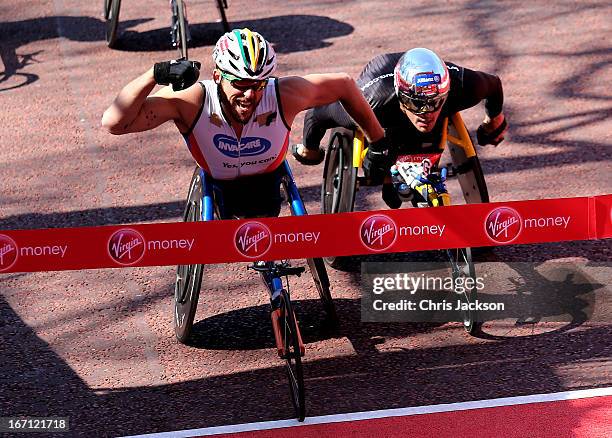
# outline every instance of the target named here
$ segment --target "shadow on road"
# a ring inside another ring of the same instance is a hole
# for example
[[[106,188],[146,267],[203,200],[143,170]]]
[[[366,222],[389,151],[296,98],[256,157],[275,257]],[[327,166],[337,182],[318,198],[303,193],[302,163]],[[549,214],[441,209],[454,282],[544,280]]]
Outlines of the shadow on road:
[[[289,53],[313,50],[330,46],[333,44],[325,40],[350,35],[354,30],[353,26],[325,16],[305,15],[286,15],[245,21],[234,21],[230,24],[234,28],[242,28],[247,27],[260,33],[273,44],[277,53]],[[120,33],[122,28],[127,29],[120,34],[117,49],[128,51],[163,51],[171,49],[169,28],[164,28],[141,32],[129,30],[129,23],[120,24]],[[189,47],[213,46],[223,33],[219,23],[190,23],[190,30],[192,38]]]
[[[375,346],[395,337],[408,337],[431,330],[435,325],[359,324],[358,305],[341,302],[340,308],[344,326],[342,335],[349,335],[353,344],[361,337],[368,339],[368,348],[359,348],[356,355],[343,356],[305,361],[307,412],[310,416],[462,401],[560,391],[569,389],[557,374],[559,368],[608,360],[612,352],[610,344],[602,341],[612,335],[611,327],[603,326],[527,339],[521,338],[457,345],[448,345],[378,351]],[[293,416],[284,370],[272,352],[269,367],[164,385],[126,388],[91,389],[54,350],[24,323],[4,299],[0,298],[0,348],[3,359],[0,370],[3,376],[0,394],[0,410],[7,415],[49,416],[53,415],[70,416],[71,436],[109,436],[196,428],[217,425],[287,418]],[[232,347],[249,350],[249,342],[238,340],[239,336],[259,338],[267,333],[249,333],[248,324],[233,334]],[[199,333],[227,339],[227,327],[224,322],[218,329]],[[306,343],[322,339],[315,331],[305,330]],[[601,380],[588,386],[610,386]],[[580,422],[581,412],[575,412],[576,423]],[[197,361],[184,366],[199,367]],[[259,344],[257,348],[269,348],[268,344]],[[185,346],[176,346],[176,355]],[[267,318],[256,325],[267,325]],[[123,343],[117,338],[117,349]],[[232,325],[237,321],[229,315]]]
[[[32,42],[63,37],[71,41],[89,42],[105,40],[105,22],[94,17],[56,16],[0,23],[0,59],[5,67],[0,73],[0,92],[24,86],[39,80],[37,75],[22,71],[29,65],[39,62],[35,57],[42,52],[18,53],[20,47],[25,46]],[[306,15],[285,15],[254,20],[233,22],[232,27],[247,27],[257,30],[273,43],[278,53],[287,53],[307,51],[330,46],[332,43],[325,40],[351,34],[354,29],[351,25],[324,16]],[[120,22],[117,49],[127,51],[166,51],[171,49],[169,27],[140,32],[131,29],[152,20],[152,17]],[[223,33],[219,23],[190,23],[192,36],[191,47],[212,46]],[[21,78],[8,85],[1,85],[16,76]]]

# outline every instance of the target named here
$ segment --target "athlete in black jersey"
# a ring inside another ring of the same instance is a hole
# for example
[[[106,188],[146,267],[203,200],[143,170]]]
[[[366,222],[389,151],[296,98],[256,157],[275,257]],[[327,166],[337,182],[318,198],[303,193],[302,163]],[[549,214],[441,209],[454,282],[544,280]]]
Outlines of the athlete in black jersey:
[[[392,149],[369,147],[363,165],[365,176],[380,183],[389,171],[390,163],[397,153],[423,153],[438,146],[441,137],[444,118],[454,113],[474,106],[484,99],[486,117],[478,130],[478,144],[498,144],[503,140],[507,125],[502,111],[503,103],[503,93],[501,81],[497,76],[465,68],[449,62],[444,62],[433,52],[427,49],[417,48],[404,53],[395,53],[380,55],[369,61],[356,82],[385,130],[387,143]],[[307,112],[304,123],[304,145],[294,145],[293,152],[296,159],[304,164],[318,164],[323,160],[324,152],[320,147],[320,143],[327,129],[341,126],[352,130],[357,126],[341,105],[337,102],[329,105],[317,107]]]

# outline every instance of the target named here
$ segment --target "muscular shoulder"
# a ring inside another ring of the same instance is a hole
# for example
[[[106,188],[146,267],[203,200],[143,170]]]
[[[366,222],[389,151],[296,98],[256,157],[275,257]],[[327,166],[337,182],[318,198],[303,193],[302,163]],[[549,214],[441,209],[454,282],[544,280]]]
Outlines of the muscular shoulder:
[[[451,89],[454,87],[463,87],[463,82],[464,68],[454,63],[445,61],[449,74],[451,81]]]
[[[186,132],[193,125],[203,103],[206,93],[205,88],[201,82],[198,82],[185,90],[177,91],[173,91],[171,87],[167,86],[158,91],[154,96],[164,98],[169,104],[175,107],[178,117],[174,121],[178,129],[182,132]]]
[[[357,80],[357,84],[362,87],[372,80],[380,76],[393,73],[395,66],[404,52],[397,52],[395,53],[390,53],[378,55],[368,62],[360,74]]]
[[[394,69],[403,52],[398,52],[379,55],[372,59],[364,68],[356,82],[371,107],[376,111],[380,108],[392,103],[394,99],[394,94],[393,75]]]

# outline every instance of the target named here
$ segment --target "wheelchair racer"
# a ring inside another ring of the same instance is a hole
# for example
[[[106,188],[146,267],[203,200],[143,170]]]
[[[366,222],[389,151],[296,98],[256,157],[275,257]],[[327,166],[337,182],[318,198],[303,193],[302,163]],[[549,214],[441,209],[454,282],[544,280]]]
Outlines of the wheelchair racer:
[[[446,117],[476,105],[483,100],[486,115],[477,132],[478,143],[482,145],[489,144],[498,145],[503,139],[508,126],[503,113],[503,92],[501,80],[496,76],[483,72],[468,69],[449,62],[443,62],[433,51],[423,48],[415,48],[403,53],[380,54],[368,63],[356,81],[381,124],[385,129],[387,142],[370,145],[363,162],[364,174],[375,184],[382,183],[398,153],[406,154],[433,153],[437,151]],[[323,161],[325,151],[319,146],[326,130],[336,127],[355,128],[355,123],[340,102],[308,110],[304,122],[303,145],[294,145],[291,150],[295,158],[303,164],[314,165]],[[384,183],[382,190],[383,199],[390,208],[400,208],[401,202],[392,184]]]
[[[302,76],[272,77],[278,62],[273,46],[258,33],[245,28],[226,33],[217,42],[213,52],[214,68],[211,79],[198,82],[200,63],[184,60],[161,62],[125,86],[102,116],[102,126],[112,134],[125,134],[153,129],[167,121],[172,120],[184,138],[195,161],[213,180],[215,199],[221,218],[232,218],[278,216],[281,206],[280,175],[287,150],[290,131],[295,116],[303,110],[340,100],[348,113],[363,130],[373,146],[384,149],[384,131],[353,79],[348,74],[313,74]],[[156,84],[173,86],[165,87],[150,95]]]

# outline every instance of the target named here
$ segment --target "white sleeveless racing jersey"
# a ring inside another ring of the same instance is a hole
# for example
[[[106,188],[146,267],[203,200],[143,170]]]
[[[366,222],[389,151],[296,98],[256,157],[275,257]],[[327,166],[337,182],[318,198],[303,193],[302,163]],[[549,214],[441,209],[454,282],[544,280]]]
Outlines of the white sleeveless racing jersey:
[[[262,98],[249,122],[244,125],[241,138],[238,139],[232,127],[223,114],[217,91],[217,85],[211,79],[199,82],[205,90],[205,97],[202,107],[190,132],[183,134],[189,150],[200,167],[215,179],[224,180],[231,180],[246,176],[270,172],[282,164],[287,150],[290,130],[285,121],[281,109],[277,78],[270,78],[264,92]]]

